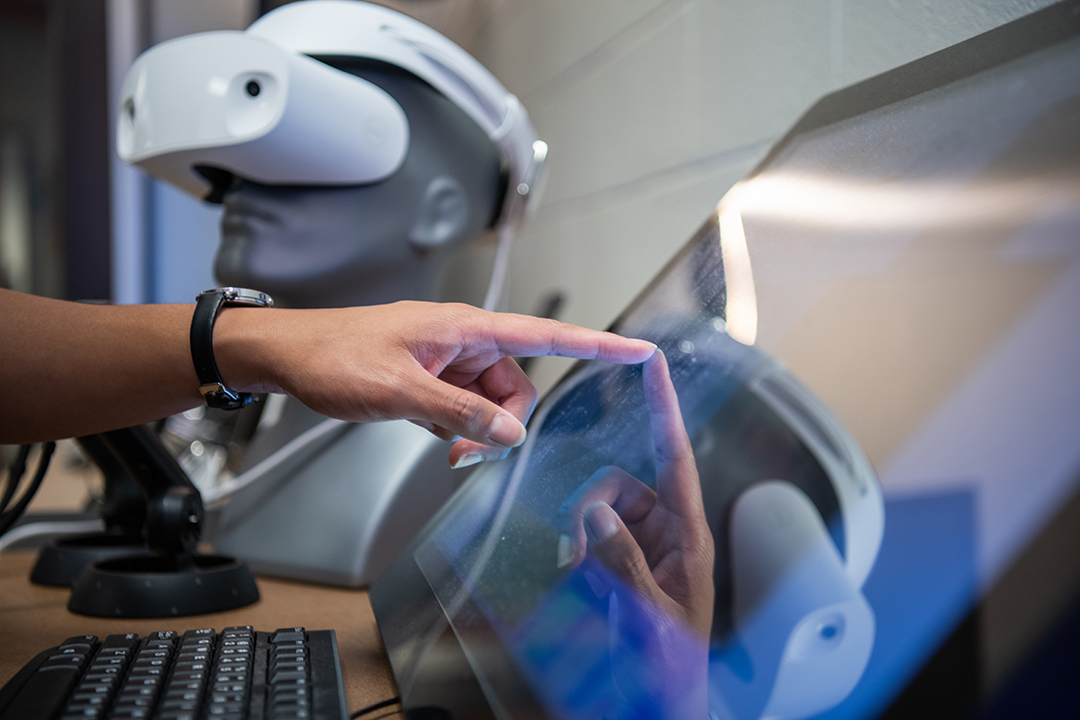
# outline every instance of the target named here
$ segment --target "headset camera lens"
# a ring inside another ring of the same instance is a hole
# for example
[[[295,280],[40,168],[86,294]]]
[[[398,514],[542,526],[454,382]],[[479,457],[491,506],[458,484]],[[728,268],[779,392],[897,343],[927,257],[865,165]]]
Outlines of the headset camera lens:
[[[246,91],[249,96],[254,97],[258,96],[261,92],[261,88],[258,82],[254,80],[249,80],[246,85]]]

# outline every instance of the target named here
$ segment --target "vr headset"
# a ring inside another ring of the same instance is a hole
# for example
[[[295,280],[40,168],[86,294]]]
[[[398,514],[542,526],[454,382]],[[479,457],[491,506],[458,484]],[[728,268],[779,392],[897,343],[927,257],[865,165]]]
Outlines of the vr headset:
[[[221,202],[212,180],[224,171],[264,184],[313,185],[348,185],[374,183],[389,177],[401,166],[409,148],[409,126],[405,113],[391,96],[374,84],[315,60],[312,56],[345,56],[383,61],[409,71],[443,93],[475,121],[501,151],[509,182],[496,227],[504,238],[514,232],[540,195],[536,187],[547,154],[547,145],[538,139],[523,107],[478,61],[445,37],[425,25],[389,9],[350,0],[314,0],[289,4],[269,13],[243,32],[209,32],[179,38],[153,47],[135,61],[122,86],[117,132],[118,155],[196,197]]]

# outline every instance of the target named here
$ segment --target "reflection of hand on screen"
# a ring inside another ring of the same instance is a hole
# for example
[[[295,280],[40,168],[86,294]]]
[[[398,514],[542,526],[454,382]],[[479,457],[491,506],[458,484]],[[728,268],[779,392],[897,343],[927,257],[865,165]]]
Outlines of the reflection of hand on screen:
[[[656,687],[652,700],[666,708],[661,717],[677,716],[670,702],[676,703],[680,712],[693,711],[695,717],[705,717],[704,678],[713,605],[713,540],[706,521],[695,461],[663,354],[658,352],[644,364],[644,384],[655,448],[657,472],[655,491],[617,467],[600,468],[559,510],[559,566],[576,567],[589,555],[610,574],[612,593],[612,661],[620,688],[645,683]],[[678,687],[677,697],[664,698]]]

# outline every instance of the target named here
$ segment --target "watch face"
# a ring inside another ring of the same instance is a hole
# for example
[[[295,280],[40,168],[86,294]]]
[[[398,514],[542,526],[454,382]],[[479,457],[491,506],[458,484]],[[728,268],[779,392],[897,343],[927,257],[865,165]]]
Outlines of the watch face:
[[[218,294],[222,295],[226,304],[239,304],[252,305],[264,307],[273,307],[273,300],[271,296],[258,290],[246,288],[228,286],[226,287],[211,289],[198,294],[197,299],[207,295]]]

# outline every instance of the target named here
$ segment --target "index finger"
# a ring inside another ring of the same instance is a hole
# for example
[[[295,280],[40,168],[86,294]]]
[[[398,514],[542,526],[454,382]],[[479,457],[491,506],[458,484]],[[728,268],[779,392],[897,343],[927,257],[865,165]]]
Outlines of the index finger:
[[[494,317],[490,330],[492,338],[504,355],[519,357],[554,356],[603,361],[618,364],[633,364],[645,362],[656,350],[655,344],[645,340],[623,337],[613,333],[597,331],[549,319],[510,314],[501,314]]]
[[[645,397],[649,412],[655,451],[657,473],[656,486],[658,501],[682,514],[688,514],[701,504],[700,487],[691,444],[684,425],[678,399],[663,352],[658,351],[645,363],[643,377]]]

